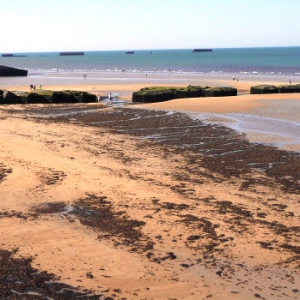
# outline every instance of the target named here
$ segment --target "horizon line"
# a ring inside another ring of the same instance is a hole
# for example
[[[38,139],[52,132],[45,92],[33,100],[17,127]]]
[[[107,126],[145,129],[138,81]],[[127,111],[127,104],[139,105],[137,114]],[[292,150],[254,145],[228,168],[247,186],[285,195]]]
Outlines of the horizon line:
[[[41,51],[33,51],[13,52],[8,52],[10,51],[5,52],[1,52],[1,54],[12,54],[16,53],[20,54],[27,53],[51,53],[72,52],[108,52],[139,51],[158,51],[179,50],[190,50],[190,51],[194,49],[210,49],[214,50],[221,49],[246,49],[261,48],[259,49],[266,48],[300,48],[300,46],[252,46],[250,47],[205,47],[185,48],[167,48],[151,49],[153,48],[145,49],[121,49],[115,50],[117,49],[96,50],[59,50],[55,50],[45,51],[47,50]]]

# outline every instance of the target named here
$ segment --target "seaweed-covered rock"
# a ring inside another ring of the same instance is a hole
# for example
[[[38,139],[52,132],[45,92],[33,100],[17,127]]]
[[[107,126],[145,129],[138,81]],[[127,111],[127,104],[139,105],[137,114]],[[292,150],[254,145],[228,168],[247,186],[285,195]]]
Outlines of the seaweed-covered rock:
[[[183,87],[170,88],[168,87],[152,87],[144,88],[137,92],[134,92],[132,96],[132,102],[157,102],[166,101],[177,98],[203,97],[209,97],[232,96],[237,96],[237,89],[230,87],[214,87],[214,88],[199,86],[189,86],[185,88]]]
[[[282,85],[278,86],[279,93],[299,93],[300,91],[300,84],[296,84],[298,85]]]
[[[209,88],[205,88],[202,92],[204,97],[215,97],[232,96],[236,96],[237,94],[237,89],[232,87],[213,87]]]
[[[23,92],[12,92],[5,90],[0,90],[0,104],[19,104],[26,103],[27,99],[27,93]]]
[[[93,102],[97,102],[97,97],[96,95],[85,92],[67,90],[63,91],[56,91],[40,90],[36,90],[33,92],[29,93],[28,98],[28,103],[73,103],[86,102],[84,103]]]
[[[82,92],[82,102],[84,103],[88,103],[97,102],[97,96],[94,94],[86,92]]]
[[[150,87],[148,88],[144,88],[137,92],[134,92],[132,96],[132,102],[144,102],[142,103],[158,102],[167,101],[176,98],[174,92],[177,89],[172,88],[158,87]]]
[[[81,102],[81,98],[79,96],[79,91],[78,94],[74,93],[71,93],[71,91],[57,91],[53,93],[52,98],[52,103],[74,103]]]
[[[4,104],[33,103],[76,103],[81,102],[86,103],[97,102],[97,98],[96,95],[87,92],[73,91],[69,90],[61,91],[52,91],[48,90],[38,89],[28,93],[20,91],[16,91],[12,92],[5,90],[0,90],[0,104]]]
[[[41,90],[36,90],[28,94],[28,98],[27,103],[51,103],[52,101],[52,97],[54,92],[53,91],[45,90],[39,89]]]
[[[250,94],[266,94],[275,93],[279,93],[279,91],[277,87],[272,85],[257,85],[259,86],[254,86],[250,88]]]
[[[202,90],[203,90],[208,87],[196,86],[191,86],[191,85],[185,88],[180,88],[174,91],[174,95],[175,94],[177,98],[187,98],[198,97],[202,97],[203,95]]]
[[[54,103],[86,103],[97,102],[97,98],[96,95],[86,92],[77,91],[69,90],[63,90],[65,91],[56,92],[53,94],[52,101]]]
[[[18,91],[14,91],[12,92],[15,96],[15,98],[17,102],[15,103],[27,103],[28,97],[28,92]]]

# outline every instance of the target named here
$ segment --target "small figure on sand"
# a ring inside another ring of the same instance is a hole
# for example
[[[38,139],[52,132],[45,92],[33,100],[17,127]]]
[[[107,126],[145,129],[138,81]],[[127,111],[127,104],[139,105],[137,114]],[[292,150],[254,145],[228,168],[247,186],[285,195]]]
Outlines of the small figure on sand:
[[[98,104],[101,100],[101,97],[99,93],[97,96],[97,98]]]
[[[111,93],[109,93],[108,97],[110,104],[112,102],[112,98]]]

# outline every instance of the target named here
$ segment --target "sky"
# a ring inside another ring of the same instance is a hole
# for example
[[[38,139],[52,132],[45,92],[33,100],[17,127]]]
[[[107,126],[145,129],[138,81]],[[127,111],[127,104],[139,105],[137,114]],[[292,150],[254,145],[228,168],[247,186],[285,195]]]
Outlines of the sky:
[[[0,53],[14,53],[59,51],[78,51],[176,49],[211,48],[271,47],[288,46],[300,46],[300,19],[299,15],[300,7],[300,0],[0,0],[0,34],[1,38],[0,47]]]

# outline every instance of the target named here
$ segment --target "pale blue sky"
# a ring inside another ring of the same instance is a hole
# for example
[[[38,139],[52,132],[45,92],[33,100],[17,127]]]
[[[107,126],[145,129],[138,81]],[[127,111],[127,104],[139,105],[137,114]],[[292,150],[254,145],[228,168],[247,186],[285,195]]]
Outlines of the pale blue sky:
[[[0,0],[1,15],[0,20],[0,53],[6,53],[52,51],[125,50],[156,49],[224,48],[284,46],[300,46],[299,36],[300,32],[300,0],[295,0]]]

